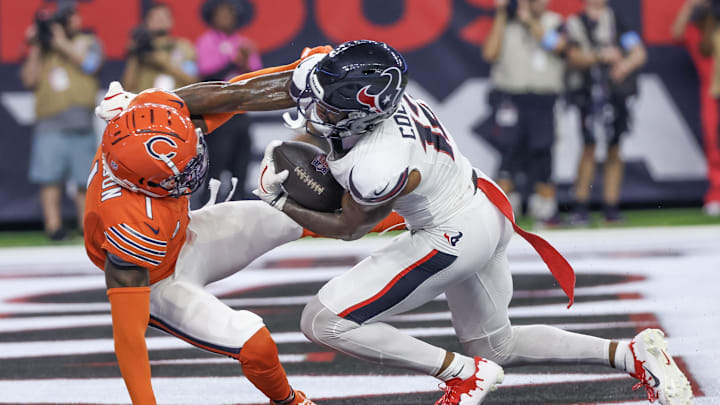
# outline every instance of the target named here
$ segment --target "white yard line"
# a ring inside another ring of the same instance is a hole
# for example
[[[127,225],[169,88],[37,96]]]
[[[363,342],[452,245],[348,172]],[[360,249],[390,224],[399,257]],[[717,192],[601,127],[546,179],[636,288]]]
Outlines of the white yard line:
[[[568,310],[561,304],[514,307],[509,312],[514,317],[579,316],[654,313],[669,336],[670,351],[683,359],[707,396],[694,402],[702,405],[720,403],[720,302],[718,295],[720,275],[720,226],[661,228],[551,231],[541,233],[561,251],[566,253],[579,274],[641,275],[646,279],[629,283],[576,289],[579,295],[637,293],[638,299],[578,303]],[[83,247],[0,249],[0,314],[17,311],[25,314],[63,312],[104,312],[90,315],[31,316],[0,319],[0,333],[79,326],[109,325],[107,303],[67,304],[8,302],[29,295],[77,291],[103,288],[103,275],[88,262]],[[343,272],[345,266],[308,269],[263,269],[264,263],[298,257],[361,257],[389,242],[386,238],[368,238],[350,243],[318,239],[293,243],[274,250],[243,271],[209,287],[214,294],[226,294],[255,287],[279,284],[325,281]],[[26,380],[0,381],[0,403],[29,402],[70,403],[74,402],[115,403],[128,401],[121,379],[94,380]],[[402,392],[433,391],[436,387],[435,379],[412,376],[377,376],[309,377],[297,376],[292,379],[312,396],[323,398]],[[233,403],[239,399],[263,402],[255,390],[239,378],[216,377],[205,379],[159,378],[154,380],[158,396],[168,403]],[[0,342],[0,359],[41,356],[113,352],[112,339],[108,338],[71,341],[19,342]],[[516,237],[510,246],[511,268],[516,274],[547,274],[544,266],[524,241]],[[230,305],[296,305],[305,303],[309,296],[226,299]],[[578,330],[600,327],[643,327],[642,321],[566,323],[557,326]],[[147,342],[150,350],[190,348],[188,344],[171,337],[150,337]],[[401,322],[449,320],[449,312],[399,315],[394,320]],[[454,334],[449,322],[447,327],[404,329],[415,336],[444,336]],[[507,386],[545,381],[541,375],[508,374]],[[279,344],[307,341],[299,331],[274,334]],[[586,381],[593,378],[610,378],[596,375],[564,375],[565,381]],[[558,296],[558,290],[524,292],[525,296]],[[194,392],[201,383],[203,392]]]

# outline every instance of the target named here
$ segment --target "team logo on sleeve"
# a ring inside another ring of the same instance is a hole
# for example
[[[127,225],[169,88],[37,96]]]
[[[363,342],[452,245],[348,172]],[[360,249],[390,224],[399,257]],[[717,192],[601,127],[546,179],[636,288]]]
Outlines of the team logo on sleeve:
[[[388,77],[388,82],[383,89],[376,94],[371,94],[371,85],[365,86],[358,92],[356,97],[358,102],[370,108],[372,112],[380,113],[387,112],[391,106],[395,106],[395,101],[403,92],[402,85],[402,75],[400,69],[396,67],[390,67],[382,72],[382,76]]]
[[[147,151],[152,157],[158,160],[163,160],[160,155],[165,155],[169,160],[176,156],[176,152],[170,151],[163,153],[160,151],[171,149],[177,149],[177,145],[174,140],[166,136],[154,136],[146,141],[144,144]],[[164,147],[163,144],[167,144]]]

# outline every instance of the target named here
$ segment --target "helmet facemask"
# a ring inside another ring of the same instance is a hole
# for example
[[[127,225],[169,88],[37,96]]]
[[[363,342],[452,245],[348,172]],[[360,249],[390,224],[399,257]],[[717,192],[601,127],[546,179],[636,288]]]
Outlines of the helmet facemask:
[[[203,183],[208,173],[209,161],[209,157],[207,151],[207,145],[201,130],[196,128],[197,137],[198,141],[197,146],[197,154],[187,164],[185,168],[182,172],[178,172],[174,165],[168,164],[175,174],[160,182],[158,186],[168,191],[170,196],[178,197],[184,195],[189,195],[196,191]]]
[[[182,172],[179,171],[173,161],[166,155],[160,155],[161,160],[170,168],[174,174],[158,182],[147,179],[147,185],[151,187],[160,187],[168,192],[165,194],[154,193],[144,188],[139,187],[129,180],[118,178],[112,169],[116,169],[117,163],[113,161],[108,162],[105,152],[102,157],[105,169],[110,178],[116,183],[134,192],[139,192],[154,197],[178,197],[191,194],[197,190],[203,183],[208,173],[209,161],[209,157],[207,151],[207,145],[201,130],[196,128],[197,139],[196,154],[193,158],[189,160]]]
[[[335,152],[346,152],[357,142],[359,137],[372,131],[384,120],[389,118],[398,110],[407,82],[407,66],[403,57],[387,44],[368,40],[360,40],[342,43],[317,63],[307,75],[302,90],[295,89],[297,96],[293,95],[297,103],[298,117],[293,119],[288,113],[284,117],[287,125],[296,130],[304,130],[313,135],[328,139]]]
[[[371,131],[381,122],[392,115],[395,111],[380,113],[350,109],[343,109],[332,106],[317,97],[308,84],[306,90],[302,92],[297,104],[298,116],[305,120],[305,130],[309,134],[327,139],[335,152],[344,153],[354,146],[361,136]],[[323,118],[319,112],[319,107],[324,115],[328,118]],[[339,117],[336,121],[335,117]]]

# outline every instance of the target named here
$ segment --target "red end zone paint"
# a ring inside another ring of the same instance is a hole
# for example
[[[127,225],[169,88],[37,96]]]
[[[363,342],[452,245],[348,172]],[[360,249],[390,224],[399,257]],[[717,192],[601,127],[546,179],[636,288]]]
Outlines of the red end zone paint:
[[[673,357],[677,365],[682,371],[688,379],[691,385],[694,397],[701,397],[705,395],[697,381],[695,380],[693,375],[684,361],[682,357]]]
[[[655,314],[649,313],[643,314],[628,314],[629,319],[637,325],[643,325],[641,326],[636,326],[635,329],[636,334],[640,332],[645,329],[650,328],[662,329],[658,320]]]
[[[336,355],[334,352],[314,352],[306,354],[306,362],[331,362],[335,359]]]
[[[632,300],[641,299],[643,298],[642,294],[638,293],[619,293],[621,294],[617,294],[618,299],[623,300]]]

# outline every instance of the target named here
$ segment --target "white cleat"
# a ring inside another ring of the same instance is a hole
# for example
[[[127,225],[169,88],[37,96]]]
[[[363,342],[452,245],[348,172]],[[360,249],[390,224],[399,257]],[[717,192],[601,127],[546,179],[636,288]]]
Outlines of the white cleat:
[[[475,357],[475,374],[463,381],[458,378],[447,381],[442,389],[446,392],[434,405],[476,405],[480,404],[488,393],[497,389],[496,385],[502,383],[504,376],[504,372],[502,367],[491,361],[483,359],[479,357]]]
[[[692,390],[689,382],[667,351],[667,344],[664,338],[664,333],[657,329],[646,329],[640,333],[630,342],[630,349],[634,358],[635,373],[630,375],[640,380],[632,389],[638,389],[644,386],[651,404],[657,400],[663,405],[691,405],[693,398]]]

